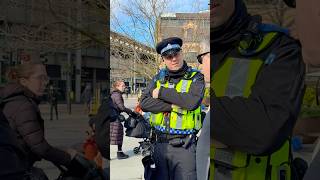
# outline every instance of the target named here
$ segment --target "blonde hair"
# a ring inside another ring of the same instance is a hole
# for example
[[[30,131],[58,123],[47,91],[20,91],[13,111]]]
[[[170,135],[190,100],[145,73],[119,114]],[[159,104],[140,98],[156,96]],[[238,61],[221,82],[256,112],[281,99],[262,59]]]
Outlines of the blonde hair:
[[[19,79],[22,78],[29,78],[34,72],[34,67],[38,65],[43,65],[43,63],[41,62],[27,62],[29,63],[25,63],[14,66],[9,68],[6,73],[6,77],[9,82],[14,82],[19,83]]]
[[[118,81],[115,81],[112,85],[113,90],[117,90],[117,87],[122,83],[124,83],[124,81],[120,80],[116,80]]]

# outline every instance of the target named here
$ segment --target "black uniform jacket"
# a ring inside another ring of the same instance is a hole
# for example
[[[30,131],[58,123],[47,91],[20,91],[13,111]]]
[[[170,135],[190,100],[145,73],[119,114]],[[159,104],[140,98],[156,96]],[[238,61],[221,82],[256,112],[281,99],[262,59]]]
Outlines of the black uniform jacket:
[[[181,93],[177,92],[175,88],[167,88],[161,87],[159,91],[159,97],[156,99],[152,97],[152,93],[156,86],[156,81],[159,75],[156,75],[149,84],[143,94],[141,98],[141,107],[143,111],[148,112],[156,113],[163,112],[169,112],[172,110],[171,105],[173,104],[185,109],[189,110],[193,110],[197,108],[200,104],[202,100],[204,93],[204,77],[202,73],[197,73],[193,78],[193,82],[191,85],[188,93]],[[187,71],[188,67],[186,63],[184,63],[183,67],[176,71],[168,71],[168,78],[169,82],[178,83],[184,76]]]
[[[256,81],[251,90],[251,94],[248,98],[242,97],[217,97],[212,94],[211,103],[211,139],[215,139],[231,148],[253,154],[264,154],[278,149],[291,134],[300,109],[299,105],[301,101],[304,77],[305,73],[305,66],[302,60],[300,45],[295,40],[284,34],[281,34],[266,51],[273,52],[276,56],[272,64],[263,66],[257,77]],[[245,8],[241,1],[237,1],[236,10],[231,19],[221,27],[211,30],[211,48],[212,54],[211,72],[216,72],[223,63],[226,57],[230,56],[235,57],[240,56],[237,50],[240,32],[247,28],[246,26],[250,20],[250,16],[246,12]],[[213,86],[219,86],[219,84],[210,84]]]

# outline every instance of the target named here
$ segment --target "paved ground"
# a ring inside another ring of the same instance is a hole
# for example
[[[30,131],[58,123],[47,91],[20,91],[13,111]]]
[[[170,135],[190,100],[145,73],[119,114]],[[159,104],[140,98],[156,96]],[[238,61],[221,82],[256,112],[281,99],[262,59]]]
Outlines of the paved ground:
[[[86,137],[87,123],[88,119],[85,113],[83,105],[72,105],[72,114],[68,115],[66,105],[59,105],[60,119],[52,121],[49,120],[49,106],[46,104],[40,106],[42,114],[45,120],[46,137],[49,143],[54,146],[65,148],[76,145],[76,144],[81,145]],[[117,160],[116,157],[117,146],[110,146],[111,154],[110,168],[111,170],[111,180],[136,180],[143,179],[143,167],[141,161],[142,156],[140,154],[136,155],[133,152],[133,148],[137,146],[140,139],[125,137],[124,140],[123,150],[126,154],[130,155],[130,158],[123,160]],[[40,161],[42,162],[35,164],[39,167],[43,168],[47,174],[50,180],[54,180],[59,174],[59,170],[50,163],[46,161]],[[313,148],[314,146],[306,145],[303,152],[293,153],[297,156],[302,157],[309,161],[310,161]],[[132,108],[135,106],[137,99],[135,98],[130,98],[128,99],[124,98],[127,107]]]
[[[132,180],[143,179],[143,166],[141,162],[142,157],[140,153],[136,155],[133,152],[133,148],[139,145],[139,141],[142,139],[126,137],[125,135],[124,139],[123,148],[124,153],[128,154],[131,157],[127,158],[129,159],[119,160],[116,158],[117,146],[111,146],[110,149],[110,153],[111,158],[110,165],[110,176],[111,180]],[[130,98],[128,99],[124,98],[125,102],[125,105],[129,108],[133,109],[136,104],[137,100],[136,98]]]
[[[45,121],[45,128],[46,138],[51,145],[65,149],[72,146],[81,147],[81,145],[86,138],[86,133],[85,133],[88,128],[87,121],[88,123],[88,118],[85,112],[83,105],[76,104],[72,106],[72,114],[70,115],[68,114],[66,105],[62,104],[59,105],[59,120],[50,121],[49,106],[48,104],[44,104],[40,106],[42,116]],[[123,151],[131,156],[129,158],[121,161],[116,159],[116,153],[117,149],[116,146],[111,146],[111,159],[110,164],[111,172],[111,180],[119,180],[142,179],[143,175],[143,167],[141,163],[141,155],[134,155],[133,148],[138,145],[138,141],[141,139],[131,138],[125,137],[124,140]],[[41,167],[45,171],[48,176],[50,180],[53,180],[57,178],[59,174],[59,170],[53,165],[49,162],[44,160],[37,163],[36,166]],[[130,98],[128,99],[124,98],[125,100],[126,106],[133,109],[136,103],[137,99],[135,98]]]
[[[53,146],[58,147],[65,149],[70,147],[76,144],[81,144],[86,137],[86,133],[85,133],[88,128],[87,121],[88,123],[88,118],[84,110],[84,106],[79,104],[75,105],[72,105],[72,115],[68,115],[66,105],[58,105],[59,116],[59,120],[55,120],[51,121],[49,119],[49,105],[45,104],[40,106],[41,112],[43,117],[45,121],[45,128],[46,138],[49,143]],[[56,167],[49,162],[44,160],[36,165],[40,167],[45,171],[48,176],[50,180],[53,180],[58,177],[59,173]]]

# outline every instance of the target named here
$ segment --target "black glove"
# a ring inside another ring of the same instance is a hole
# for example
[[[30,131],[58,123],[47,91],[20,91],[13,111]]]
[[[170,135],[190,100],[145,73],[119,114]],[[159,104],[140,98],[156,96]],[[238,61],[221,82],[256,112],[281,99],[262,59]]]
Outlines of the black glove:
[[[133,111],[133,112],[130,113],[130,116],[134,118],[138,118],[140,115],[140,114]]]
[[[99,179],[100,176],[102,179],[102,173],[98,168],[96,164],[92,161],[87,160],[87,159],[82,156],[78,154],[71,160],[71,161],[69,165],[67,167],[68,171],[65,174],[66,177],[75,177],[85,179]]]
[[[121,115],[119,115],[117,120],[120,122],[124,122],[126,120],[124,116],[120,114]]]

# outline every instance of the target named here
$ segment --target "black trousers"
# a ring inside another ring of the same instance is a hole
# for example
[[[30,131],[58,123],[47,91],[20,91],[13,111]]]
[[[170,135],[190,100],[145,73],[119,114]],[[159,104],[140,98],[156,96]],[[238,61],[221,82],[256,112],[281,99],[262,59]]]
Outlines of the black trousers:
[[[54,119],[53,118],[53,108],[55,110],[56,120],[58,120],[58,111],[57,106],[59,105],[55,104],[50,104],[50,120]]]
[[[152,155],[154,161],[156,166],[154,173],[155,173],[156,180],[196,180],[196,141],[192,139],[192,143],[186,148],[182,146],[178,147],[174,147],[167,142],[156,142],[154,145],[154,151]]]

